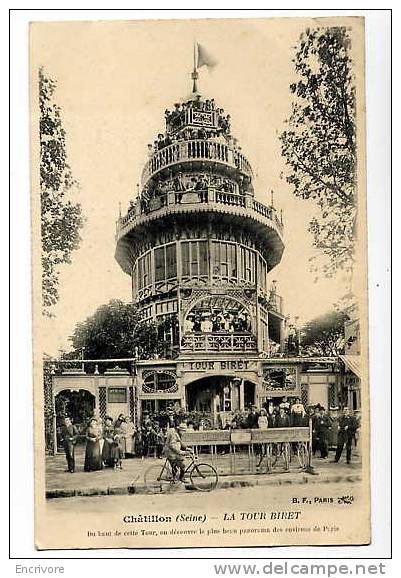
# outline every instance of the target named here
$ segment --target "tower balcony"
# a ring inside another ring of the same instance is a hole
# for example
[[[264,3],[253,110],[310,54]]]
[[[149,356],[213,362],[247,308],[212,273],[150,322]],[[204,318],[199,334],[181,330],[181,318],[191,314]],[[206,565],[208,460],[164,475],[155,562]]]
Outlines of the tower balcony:
[[[239,333],[224,333],[220,334],[212,333],[187,333],[182,337],[180,351],[182,353],[193,353],[197,352],[208,353],[217,353],[221,352],[228,353],[232,352],[234,353],[257,352],[257,340],[255,336],[251,334]]]
[[[171,192],[152,199],[146,208],[136,205],[117,221],[117,240],[121,238],[132,229],[144,223],[176,213],[192,213],[196,211],[202,212],[207,210],[226,211],[232,211],[244,217],[251,216],[264,224],[275,227],[282,237],[283,231],[283,223],[275,208],[257,201],[249,194],[241,195],[219,191],[209,186],[208,190],[196,191]]]
[[[283,224],[281,218],[274,207],[265,205],[255,200],[251,194],[242,195],[220,191],[212,187],[199,191],[185,191],[179,192],[171,191],[162,196],[153,198],[145,207],[139,201],[131,208],[125,216],[119,218],[116,225],[116,258],[122,268],[126,273],[131,274],[134,247],[146,238],[150,239],[158,230],[185,227],[192,223],[196,225],[203,223],[208,223],[213,227],[220,227],[230,226],[239,231],[247,231],[263,247],[268,247],[269,253],[269,270],[275,266],[280,260],[284,249],[283,234]]]
[[[182,164],[192,163],[192,167],[196,168],[197,164],[207,162],[224,167],[227,173],[232,175],[240,173],[251,179],[253,178],[253,172],[250,163],[240,151],[231,148],[226,144],[208,139],[210,140],[198,140],[180,141],[172,144],[154,153],[149,159],[145,165],[142,174],[142,185],[145,185],[155,175],[175,166],[180,170]]]

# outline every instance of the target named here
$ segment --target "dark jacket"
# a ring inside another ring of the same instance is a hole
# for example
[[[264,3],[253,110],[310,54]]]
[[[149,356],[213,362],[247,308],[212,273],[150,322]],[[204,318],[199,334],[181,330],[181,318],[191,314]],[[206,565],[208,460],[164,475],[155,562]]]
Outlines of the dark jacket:
[[[254,429],[258,428],[258,422],[259,414],[255,412],[256,413],[252,413],[248,414],[246,421],[246,428],[250,429]]]
[[[339,418],[338,422],[339,432],[338,430],[339,435],[348,437],[352,437],[355,433],[358,428],[358,423],[354,416],[349,415],[347,416],[344,415]]]
[[[274,427],[280,428],[285,427],[290,427],[290,422],[289,418],[287,414],[285,414],[282,416],[281,416],[278,414],[275,419],[275,422]]]
[[[314,427],[317,437],[328,436],[330,430],[332,426],[332,422],[330,417],[326,415],[322,415],[324,416],[319,416],[315,419],[314,423]]]
[[[68,427],[64,425],[61,430],[61,440],[63,444],[64,448],[75,445],[77,441],[78,435],[78,430],[76,426],[72,424],[68,426]]]

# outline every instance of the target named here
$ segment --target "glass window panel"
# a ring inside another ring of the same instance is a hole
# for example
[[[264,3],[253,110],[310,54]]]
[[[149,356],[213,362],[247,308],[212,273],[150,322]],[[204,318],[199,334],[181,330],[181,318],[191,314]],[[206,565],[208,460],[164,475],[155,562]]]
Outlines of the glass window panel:
[[[182,274],[185,275],[190,275],[190,266],[189,259],[190,261],[189,252],[189,242],[184,242],[181,244],[182,252]]]
[[[192,242],[190,243],[191,255],[191,275],[193,276],[197,276],[198,274],[198,247],[197,242]]]
[[[142,289],[143,287],[143,258],[140,258],[138,261],[138,268],[139,284],[139,288]]]
[[[168,245],[166,248],[166,258],[167,274],[166,278],[168,279],[175,278],[177,275],[176,249],[176,244],[171,244],[173,245]]]
[[[160,281],[165,279],[165,248],[163,247],[161,248],[157,248],[154,253],[155,257],[155,279],[156,281]]]
[[[230,251],[229,261],[230,271],[230,277],[237,277],[237,263],[236,250],[236,246],[234,245],[229,245]]]
[[[202,275],[207,275],[208,273],[208,268],[207,249],[207,245],[206,241],[203,241],[199,242],[199,274]]]
[[[220,267],[220,244],[217,242],[213,242],[212,244],[213,258],[212,264],[213,268],[213,274],[215,275],[219,275],[221,274]]]

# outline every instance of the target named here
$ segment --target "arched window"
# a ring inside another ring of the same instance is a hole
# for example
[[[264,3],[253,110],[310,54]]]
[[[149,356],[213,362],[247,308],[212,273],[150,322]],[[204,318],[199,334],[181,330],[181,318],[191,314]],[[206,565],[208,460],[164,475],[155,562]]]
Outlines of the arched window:
[[[198,332],[203,333],[252,333],[252,324],[250,312],[245,306],[238,301],[229,297],[223,295],[221,296],[211,296],[204,299],[197,303],[186,316],[184,329],[184,333]]]

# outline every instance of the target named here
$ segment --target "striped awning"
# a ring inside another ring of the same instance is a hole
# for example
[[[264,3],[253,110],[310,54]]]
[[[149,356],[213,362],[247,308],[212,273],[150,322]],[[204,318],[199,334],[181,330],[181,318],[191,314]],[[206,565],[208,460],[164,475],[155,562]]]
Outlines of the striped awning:
[[[361,378],[360,357],[359,355],[339,355],[340,359],[344,362],[345,366],[351,371],[359,378]]]

